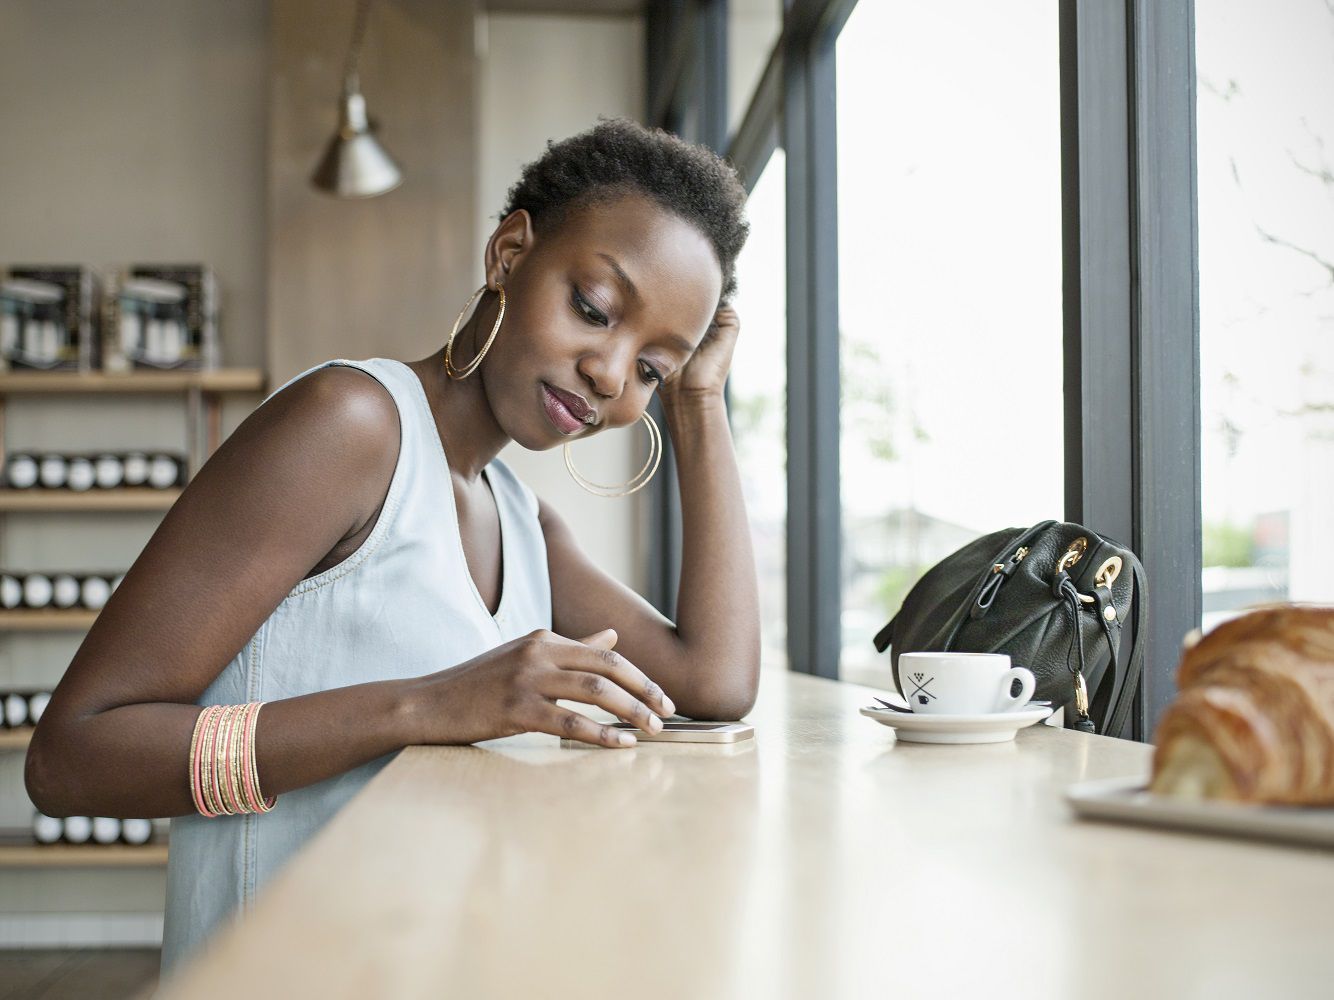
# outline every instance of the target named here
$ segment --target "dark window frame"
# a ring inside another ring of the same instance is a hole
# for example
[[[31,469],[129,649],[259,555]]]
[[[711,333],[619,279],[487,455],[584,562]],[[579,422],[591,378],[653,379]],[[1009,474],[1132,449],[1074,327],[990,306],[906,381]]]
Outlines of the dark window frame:
[[[1182,639],[1201,619],[1200,405],[1194,29],[1194,0],[1131,0],[1123,5],[1094,0],[1061,0],[1060,9],[1065,365],[1066,517],[1126,542],[1143,558],[1150,584],[1144,675],[1129,731],[1113,735],[1148,739],[1175,690],[1175,668]]]
[[[1127,736],[1144,740],[1175,691],[1174,670],[1181,638],[1201,621],[1199,329],[1193,0],[1059,0],[1062,161],[1065,414],[1065,516],[1129,543],[1143,557],[1151,583],[1144,680]],[[786,0],[781,33],[736,133],[726,135],[727,0],[650,0],[647,13],[647,122],[679,132],[688,118],[697,124],[689,138],[726,153],[751,188],[777,145],[787,154],[788,402],[788,456],[788,656],[791,669],[836,679],[841,642],[836,167],[834,42],[857,0]],[[674,609],[681,537],[677,488],[669,456],[651,499],[651,600],[667,614]]]

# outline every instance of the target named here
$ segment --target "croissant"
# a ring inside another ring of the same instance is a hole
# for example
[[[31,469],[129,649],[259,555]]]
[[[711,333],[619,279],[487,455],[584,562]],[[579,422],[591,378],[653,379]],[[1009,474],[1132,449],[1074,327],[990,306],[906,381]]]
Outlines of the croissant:
[[[1184,653],[1178,672],[1179,695],[1163,715],[1156,733],[1151,791],[1175,797],[1302,805],[1334,805],[1334,608],[1283,606],[1253,612],[1221,625]]]

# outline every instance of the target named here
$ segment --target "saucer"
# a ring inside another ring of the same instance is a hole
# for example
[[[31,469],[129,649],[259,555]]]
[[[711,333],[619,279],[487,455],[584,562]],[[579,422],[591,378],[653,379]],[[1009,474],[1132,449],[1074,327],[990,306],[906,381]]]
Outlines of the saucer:
[[[1017,731],[1040,722],[1052,714],[1053,708],[1049,706],[1023,708],[1007,712],[973,715],[919,714],[865,706],[859,710],[861,714],[895,730],[896,739],[906,742],[953,744],[994,743],[1012,741]]]

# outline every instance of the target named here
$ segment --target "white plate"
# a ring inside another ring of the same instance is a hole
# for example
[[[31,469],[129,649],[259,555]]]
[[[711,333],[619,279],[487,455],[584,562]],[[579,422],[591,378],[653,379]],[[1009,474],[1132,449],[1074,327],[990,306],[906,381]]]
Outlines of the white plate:
[[[998,743],[1013,740],[1017,731],[1041,721],[1052,714],[1053,710],[1050,706],[1027,708],[1014,711],[981,715],[952,715],[903,712],[867,706],[860,709],[861,714],[893,729],[898,740],[907,742],[953,744]]]
[[[1190,801],[1157,796],[1147,791],[1145,777],[1095,780],[1072,786],[1066,791],[1066,799],[1080,817],[1312,845],[1334,850],[1334,809],[1313,807],[1258,805],[1216,801]]]

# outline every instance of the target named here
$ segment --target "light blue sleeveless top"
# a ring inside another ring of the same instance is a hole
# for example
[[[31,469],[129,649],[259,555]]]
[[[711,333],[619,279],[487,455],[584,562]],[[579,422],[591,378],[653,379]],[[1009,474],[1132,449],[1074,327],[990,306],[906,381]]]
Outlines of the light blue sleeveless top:
[[[373,530],[354,553],[336,565],[296,585],[198,700],[201,705],[273,701],[364,682],[422,676],[459,663],[536,629],[551,627],[551,604],[545,545],[535,495],[498,458],[487,465],[484,473],[497,502],[502,536],[502,597],[494,618],[489,612],[468,571],[459,532],[449,467],[423,386],[413,369],[396,360],[377,358],[364,361],[330,360],[297,375],[268,397],[325,365],[351,365],[377,378],[393,396],[400,417],[400,451],[385,501]],[[270,813],[211,818],[191,814],[171,820],[162,973],[191,954],[222,923],[250,905],[258,889],[394,756],[395,752],[323,782],[281,795]]]

